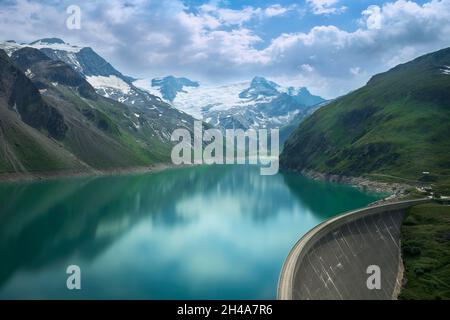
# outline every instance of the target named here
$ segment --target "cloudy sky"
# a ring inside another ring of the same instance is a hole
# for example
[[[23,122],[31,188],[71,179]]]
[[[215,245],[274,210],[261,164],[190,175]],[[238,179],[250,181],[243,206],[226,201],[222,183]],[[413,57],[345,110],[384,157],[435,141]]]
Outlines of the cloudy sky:
[[[167,75],[185,76],[209,84],[227,83],[249,79],[256,75],[265,76],[282,84],[305,85],[315,93],[331,98],[343,94],[364,84],[372,75],[428,52],[450,46],[450,0],[386,0],[255,0],[251,1],[153,0],[62,1],[56,0],[37,1],[29,0],[0,0],[0,39],[26,42],[45,37],[58,37],[72,44],[92,47],[122,72],[137,77],[148,78]],[[67,7],[74,4],[81,8],[81,30],[70,30],[66,27]]]

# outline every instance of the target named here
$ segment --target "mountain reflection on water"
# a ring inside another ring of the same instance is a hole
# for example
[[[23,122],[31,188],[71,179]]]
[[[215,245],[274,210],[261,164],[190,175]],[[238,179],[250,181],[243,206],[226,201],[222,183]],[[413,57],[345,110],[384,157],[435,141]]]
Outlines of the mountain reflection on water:
[[[247,166],[201,166],[164,171],[153,174],[67,179],[30,183],[9,183],[0,185],[0,258],[0,298],[56,298],[71,299],[84,298],[185,299],[198,298],[268,299],[275,298],[278,275],[285,257],[298,238],[315,225],[335,214],[362,206],[379,199],[379,195],[367,194],[347,186],[312,181],[298,175],[287,173],[271,176],[260,176],[258,167]],[[79,265],[82,271],[82,291],[69,291],[66,287],[66,267],[72,264]]]

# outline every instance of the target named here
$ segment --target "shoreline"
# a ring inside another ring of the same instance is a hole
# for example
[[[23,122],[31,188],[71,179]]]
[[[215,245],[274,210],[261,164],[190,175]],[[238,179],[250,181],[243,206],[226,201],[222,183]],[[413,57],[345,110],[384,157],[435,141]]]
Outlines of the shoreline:
[[[408,194],[407,190],[416,187],[414,186],[403,183],[393,182],[392,183],[376,181],[361,177],[357,177],[345,176],[323,173],[312,170],[302,169],[304,170],[294,170],[294,172],[301,174],[304,176],[314,180],[325,181],[350,185],[355,187],[363,191],[370,191],[380,193],[389,193],[390,195],[384,199],[376,202],[373,204],[377,204],[381,201],[388,201],[400,199]]]
[[[98,169],[91,168],[90,170],[68,170],[60,171],[0,173],[0,183],[17,182],[27,182],[52,180],[68,178],[106,176],[122,175],[137,174],[154,173],[169,169],[183,168],[194,166],[193,164],[189,164],[175,165],[171,163],[158,163],[146,166],[120,168]],[[363,191],[382,193],[389,193],[390,195],[384,199],[378,201],[373,204],[377,204],[381,201],[396,200],[408,194],[405,190],[416,187],[408,184],[394,182],[390,183],[376,181],[361,177],[344,176],[324,173],[312,170],[302,169],[304,170],[287,170],[304,176],[310,179],[318,181],[325,181],[335,183],[339,183],[353,186]]]
[[[193,166],[191,165],[176,165],[169,163],[157,163],[152,165],[137,167],[120,168],[100,169],[95,169],[83,171],[82,170],[78,171],[69,170],[61,171],[39,172],[34,173],[30,172],[24,173],[4,173],[0,174],[0,183],[28,182],[43,181],[54,180],[70,178],[94,177],[139,174],[156,173],[165,170]]]

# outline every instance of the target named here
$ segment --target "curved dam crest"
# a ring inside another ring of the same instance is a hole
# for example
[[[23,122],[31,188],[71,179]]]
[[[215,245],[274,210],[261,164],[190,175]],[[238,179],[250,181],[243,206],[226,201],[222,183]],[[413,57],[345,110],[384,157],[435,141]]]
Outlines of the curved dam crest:
[[[283,266],[280,276],[278,288],[278,300],[361,300],[372,299],[379,300],[396,299],[401,286],[402,268],[400,238],[400,231],[404,214],[409,207],[431,201],[427,198],[373,206],[357,210],[335,217],[324,222],[314,228],[302,237],[291,250]],[[380,267],[380,275],[381,287],[377,289],[368,289],[367,280],[370,275],[366,272],[368,267],[374,265]]]

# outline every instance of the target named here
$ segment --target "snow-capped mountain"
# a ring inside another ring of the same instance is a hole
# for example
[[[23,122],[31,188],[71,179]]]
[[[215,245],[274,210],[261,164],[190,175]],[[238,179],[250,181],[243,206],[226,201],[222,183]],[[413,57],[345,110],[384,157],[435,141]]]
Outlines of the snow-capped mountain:
[[[4,49],[10,55],[15,51],[23,47],[32,47],[38,49],[54,60],[58,60],[63,61],[84,77],[96,89],[99,94],[127,104],[147,105],[149,98],[152,104],[161,101],[158,98],[149,96],[137,88],[132,85],[133,78],[125,76],[117,70],[90,47],[82,47],[71,45],[58,38],[45,38],[26,44],[18,44],[11,41],[1,44],[0,47]]]
[[[95,52],[92,48],[75,46],[65,42],[57,38],[45,38],[26,44],[19,44],[13,41],[0,42],[0,49],[4,49],[9,56],[21,48],[30,47],[38,49],[54,61],[58,60],[64,62],[79,74],[85,78],[98,94],[125,104],[136,110],[136,114],[145,114],[147,119],[153,119],[148,125],[158,132],[161,139],[166,142],[170,140],[170,134],[175,128],[182,127],[192,127],[194,119],[186,113],[181,112],[170,104],[144,90],[137,87],[132,83],[135,79],[124,75],[116,69],[103,58]],[[140,125],[136,125],[136,130],[141,130]]]
[[[19,44],[14,41],[8,41],[0,44],[0,47],[6,51],[10,55],[15,51],[24,47],[30,47],[38,49],[54,60],[60,60],[71,66],[74,70],[86,77],[93,77],[97,76],[110,77],[116,77],[121,79],[126,82],[130,82],[135,79],[123,75],[113,67],[90,47],[81,47],[69,44],[58,38],[45,38],[26,44]]]
[[[162,79],[145,80],[136,80],[134,84],[170,103],[177,108],[212,125],[223,129],[236,128],[246,129],[251,128],[280,128],[297,119],[305,117],[315,110],[315,106],[325,102],[323,98],[313,95],[305,88],[283,87],[262,77],[256,77],[250,82],[245,82],[223,86],[211,87],[202,86],[195,82],[185,78],[177,78],[170,76]],[[168,99],[167,90],[170,90],[171,95]]]
[[[179,92],[183,92],[183,87],[199,87],[199,83],[190,80],[186,78],[177,78],[173,76],[169,76],[162,78],[158,78],[152,79],[151,83],[152,87],[156,87],[158,91],[161,95],[163,99],[169,101],[173,101]]]
[[[27,44],[19,44],[13,41],[0,42],[0,48],[4,49],[10,57],[13,52],[25,47],[31,47],[39,50],[52,59],[64,62],[88,81],[98,94],[125,104],[133,108],[138,115],[145,112],[146,118],[154,119],[149,125],[159,133],[161,140],[168,141],[172,130],[177,127],[189,128],[193,123],[192,117],[203,120],[213,126],[224,129],[233,128],[281,128],[294,122],[298,122],[315,110],[315,106],[324,101],[321,97],[311,95],[306,88],[283,87],[262,77],[256,77],[251,81],[222,86],[203,86],[186,78],[178,78],[171,76],[149,80],[137,80],[124,75],[112,66],[91,48],[72,45],[56,38],[46,38]],[[142,130],[141,126],[137,125],[135,130]]]

